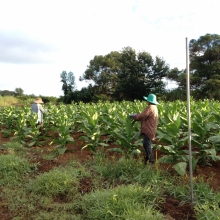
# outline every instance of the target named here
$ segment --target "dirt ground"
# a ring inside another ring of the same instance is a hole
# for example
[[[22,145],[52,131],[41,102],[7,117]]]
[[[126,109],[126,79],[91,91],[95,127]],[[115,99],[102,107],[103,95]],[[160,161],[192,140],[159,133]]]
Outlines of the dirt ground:
[[[39,172],[45,172],[57,166],[63,165],[67,164],[70,160],[76,159],[82,163],[89,159],[92,155],[89,150],[85,150],[81,151],[82,146],[84,144],[82,140],[79,140],[79,134],[74,134],[73,137],[76,143],[67,145],[67,151],[63,155],[59,155],[57,158],[50,160],[42,158],[42,150],[44,153],[50,151],[51,147],[46,146],[42,147],[32,147],[33,157],[33,162],[39,163],[38,168]],[[185,219],[194,220],[194,211],[191,204],[181,204],[179,200],[169,195],[164,195],[165,199],[165,203],[162,204],[160,208],[162,213],[165,215],[168,220],[176,220]],[[212,166],[200,167],[198,166],[195,171],[192,172],[194,177],[202,176],[206,182],[207,180],[214,191],[220,191],[220,178],[218,177],[220,169],[220,161],[216,162],[212,162]],[[2,202],[0,197],[0,219],[5,220],[9,220],[11,219],[9,215],[7,206],[3,200]],[[83,179],[80,183],[80,191],[84,193],[88,193],[92,190],[91,185],[91,180],[87,179]],[[159,169],[165,169],[170,172],[174,172],[170,166],[164,165],[159,165]],[[0,145],[5,142],[9,141],[9,138],[4,138],[0,132]],[[0,150],[0,154],[6,154],[6,151]],[[158,151],[158,158],[160,157],[160,153]],[[109,147],[117,147],[112,145]],[[2,190],[0,187],[0,192]]]

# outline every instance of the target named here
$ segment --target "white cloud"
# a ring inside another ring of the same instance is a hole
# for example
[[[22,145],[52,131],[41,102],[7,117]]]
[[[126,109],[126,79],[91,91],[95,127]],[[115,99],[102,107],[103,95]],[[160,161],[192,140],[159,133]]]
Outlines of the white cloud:
[[[39,42],[26,36],[21,33],[17,32],[4,32],[0,31],[0,62],[7,63],[16,63],[20,64],[24,63],[49,63],[54,62],[56,58],[55,59],[54,55],[56,51],[56,48],[52,46],[48,41],[48,43],[44,42]]]
[[[178,0],[153,0],[155,1],[146,0],[46,0],[31,1],[27,0],[9,0],[2,3],[0,9],[0,32],[0,75],[1,79],[0,90],[3,88],[10,90],[20,87],[28,94],[37,94],[58,96],[63,94],[61,90],[60,73],[64,70],[68,72],[72,71],[76,77],[78,90],[87,84],[78,82],[79,75],[82,75],[90,61],[96,55],[104,55],[114,50],[119,51],[124,47],[129,46],[138,51],[145,51],[155,56],[157,55],[164,58],[171,67],[185,68],[185,37],[197,39],[201,36],[207,33],[218,34],[218,0],[212,0],[208,1],[200,0]]]

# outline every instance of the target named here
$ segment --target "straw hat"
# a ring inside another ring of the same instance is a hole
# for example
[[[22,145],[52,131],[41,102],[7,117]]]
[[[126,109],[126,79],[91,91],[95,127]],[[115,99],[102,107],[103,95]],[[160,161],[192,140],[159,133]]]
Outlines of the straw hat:
[[[41,98],[35,98],[37,99],[33,102],[39,104],[40,104],[44,103]]]

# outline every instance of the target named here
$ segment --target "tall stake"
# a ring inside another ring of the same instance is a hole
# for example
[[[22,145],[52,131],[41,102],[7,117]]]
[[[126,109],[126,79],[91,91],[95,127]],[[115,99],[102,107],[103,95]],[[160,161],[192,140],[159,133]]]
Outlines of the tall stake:
[[[192,166],[192,158],[191,141],[191,124],[190,101],[190,84],[189,67],[189,55],[188,50],[189,52],[188,43],[188,38],[186,38],[186,76],[187,94],[187,104],[188,122],[188,135],[189,153],[189,163],[190,181],[190,195],[192,205],[193,203],[193,183]]]

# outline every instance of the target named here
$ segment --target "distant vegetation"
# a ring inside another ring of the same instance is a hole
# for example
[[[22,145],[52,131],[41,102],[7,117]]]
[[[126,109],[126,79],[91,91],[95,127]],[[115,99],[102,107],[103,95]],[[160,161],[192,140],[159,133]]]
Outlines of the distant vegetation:
[[[20,101],[18,99],[12,96],[0,96],[0,107],[5,106],[10,106],[14,104],[16,104]]]
[[[6,106],[19,105],[25,105],[33,103],[33,102],[38,96],[37,96],[33,94],[30,95],[24,94],[24,90],[21,88],[15,88],[15,90],[14,91],[4,90],[0,90],[0,107]],[[46,96],[40,96],[44,102],[45,103],[55,103],[59,100],[58,99],[57,97],[50,96],[52,97]]]
[[[78,102],[81,101],[85,102],[110,101],[120,101],[125,100],[127,101],[142,100],[144,95],[151,93],[156,94],[159,99],[167,101],[186,100],[186,69],[170,68],[169,64],[162,58],[158,56],[152,57],[150,53],[145,51],[137,52],[130,47],[126,47],[119,51],[112,51],[105,55],[96,55],[90,62],[80,79],[81,81],[85,80],[91,83],[87,88],[84,88],[79,91],[75,91],[74,74],[70,72],[63,71],[60,76],[63,84],[62,88],[64,95],[62,99],[64,103]],[[195,100],[204,99],[211,99],[220,100],[220,62],[219,58],[220,44],[220,35],[214,34],[207,34],[196,39],[192,39],[189,43],[190,75],[190,81],[191,95]],[[167,80],[174,82],[177,86],[175,90],[170,90],[168,85],[166,84]]]
[[[132,48],[128,46],[119,51],[112,51],[105,55],[95,55],[89,62],[89,64],[79,79],[81,81],[86,81],[90,84],[80,90],[76,90],[75,77],[73,72],[62,71],[60,75],[60,81],[62,84],[63,95],[58,98],[41,96],[44,102],[61,102],[67,104],[83,102],[87,103],[103,101],[126,101],[143,100],[143,95],[147,96],[150,92],[156,94],[159,100],[169,101],[173,101],[177,100],[186,101],[186,69],[170,68],[169,64],[162,58],[158,56],[154,57],[147,51],[137,52]],[[191,95],[195,100],[208,99],[220,100],[220,61],[219,57],[220,45],[220,35],[214,34],[207,34],[196,39],[189,40],[189,53],[190,63],[189,67],[190,75],[190,83]],[[31,102],[37,96],[33,95],[25,95],[23,88],[15,88],[14,92],[6,90],[0,92],[0,96],[14,96],[21,102]],[[169,85],[167,85],[167,81],[174,82],[178,86],[174,89],[169,89]]]

